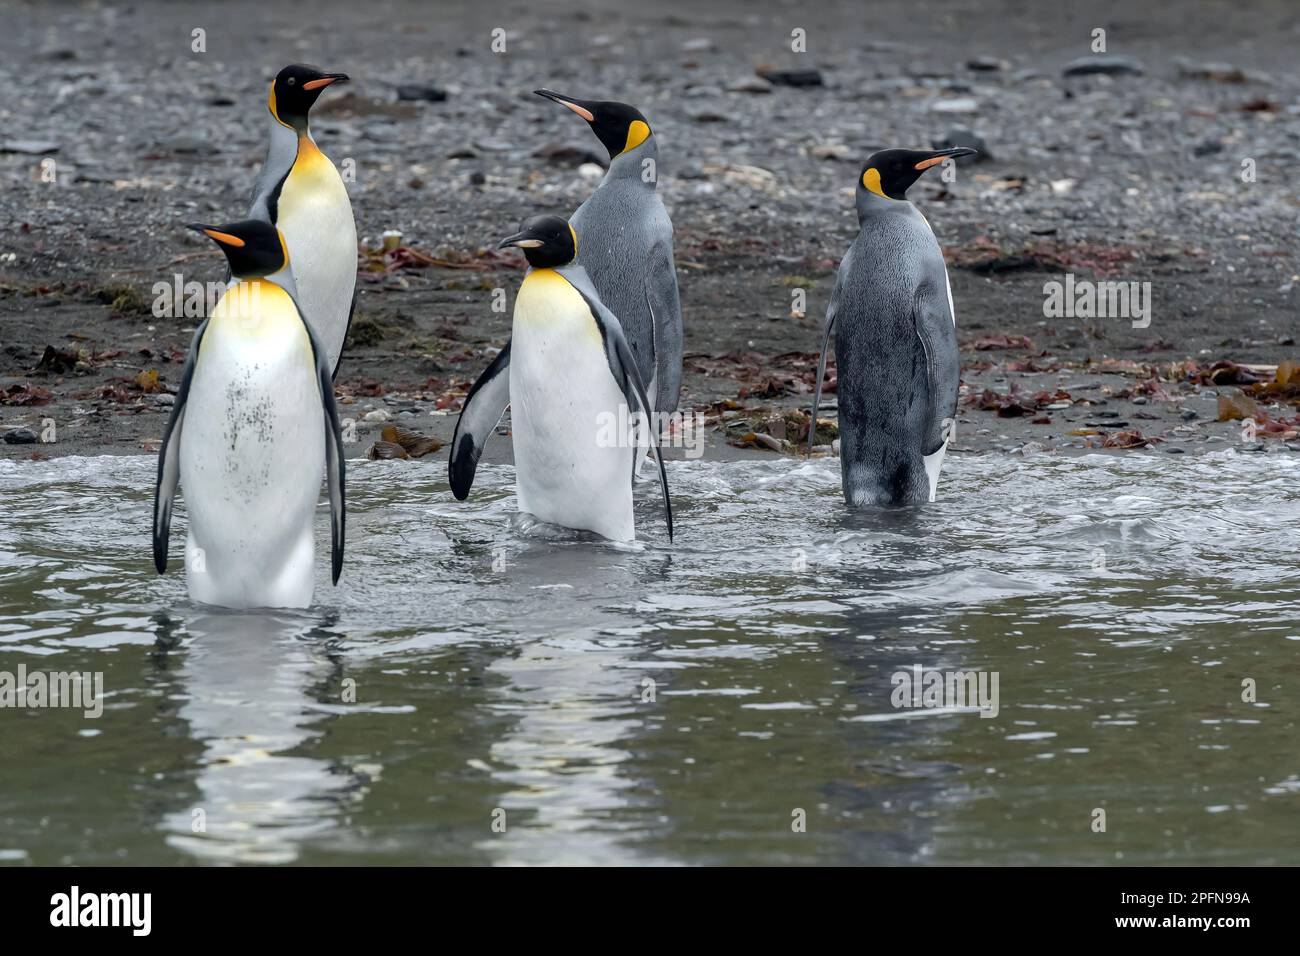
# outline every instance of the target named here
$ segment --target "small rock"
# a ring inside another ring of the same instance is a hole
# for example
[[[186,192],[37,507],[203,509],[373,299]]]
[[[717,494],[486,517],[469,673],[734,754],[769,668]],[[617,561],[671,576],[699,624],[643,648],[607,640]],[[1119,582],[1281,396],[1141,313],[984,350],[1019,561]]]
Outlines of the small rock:
[[[972,114],[978,112],[979,108],[978,101],[972,97],[954,97],[935,100],[931,103],[929,108],[931,112],[946,114]]]
[[[60,145],[52,141],[34,140],[10,140],[0,143],[0,153],[15,153],[33,155],[38,155],[59,152]]]
[[[1131,399],[1134,405],[1144,405],[1148,404],[1148,399],[1144,396],[1137,396]]]
[[[953,127],[942,139],[932,139],[932,148],[937,149],[945,149],[959,147],[967,147],[977,150],[977,154],[958,157],[954,160],[958,166],[968,165],[993,159],[992,154],[983,138],[966,127]]]
[[[415,101],[438,102],[446,101],[448,96],[447,92],[431,84],[401,84],[396,87],[398,101]]]
[[[1222,141],[1216,138],[1211,137],[1203,140],[1193,147],[1193,155],[1199,157],[1216,154],[1220,152],[1224,149],[1224,145]]]
[[[1231,64],[1214,62],[1197,64],[1182,58],[1175,58],[1180,78],[1239,84],[1248,82],[1252,77],[1248,72]]]
[[[727,122],[730,118],[718,109],[707,106],[687,106],[685,110],[686,115],[695,122],[705,123],[720,122]]]
[[[4,442],[8,444],[28,444],[37,443],[38,439],[37,436],[31,429],[19,427],[11,429],[5,432],[2,437]]]
[[[747,76],[726,85],[726,92],[738,92],[760,94],[767,94],[772,92],[773,84],[759,76]]]
[[[602,157],[592,148],[584,143],[571,142],[567,143],[546,143],[533,152],[534,157],[545,159],[556,165],[573,166],[579,166],[585,163],[600,164]]]
[[[819,143],[809,147],[809,153],[813,158],[829,160],[846,160],[851,158],[852,152],[847,145],[840,143]]]
[[[992,56],[977,56],[968,60],[966,65],[968,70],[979,72],[991,72],[1004,71],[1010,68],[1010,64],[1006,61]]]
[[[760,69],[757,74],[763,79],[774,85],[781,85],[799,88],[816,87],[823,86],[824,82],[821,72],[815,69],[789,70]]]
[[[216,153],[216,149],[200,138],[187,135],[179,135],[158,141],[159,147],[178,154],[194,154],[211,151]]]
[[[1092,75],[1144,75],[1145,69],[1137,60],[1127,57],[1103,54],[1092,54],[1074,59],[1063,68],[1064,77]]]
[[[385,422],[391,420],[391,415],[386,409],[376,409],[365,414],[363,420],[369,422]]]
[[[688,39],[682,45],[682,49],[687,52],[699,52],[712,51],[718,49],[715,41],[710,38],[704,37]]]
[[[1167,453],[1172,454],[1183,454],[1186,452],[1183,448],[1175,446],[1170,446],[1165,449]]]

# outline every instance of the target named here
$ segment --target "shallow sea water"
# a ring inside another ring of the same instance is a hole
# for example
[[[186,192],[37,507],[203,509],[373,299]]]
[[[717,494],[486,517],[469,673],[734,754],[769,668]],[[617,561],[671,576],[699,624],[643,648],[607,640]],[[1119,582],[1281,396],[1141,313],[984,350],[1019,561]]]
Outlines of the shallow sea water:
[[[172,531],[172,572],[156,577],[148,551],[154,458],[85,458],[0,463],[0,671],[102,671],[106,703],[98,720],[72,709],[0,708],[0,864],[438,863],[958,863],[1300,863],[1297,547],[1300,524],[1300,455],[1223,452],[1203,456],[949,457],[937,504],[854,515],[843,507],[836,461],[670,462],[678,540],[666,543],[656,484],[638,487],[638,546],[617,548],[517,519],[509,466],[484,466],[468,503],[451,498],[442,462],[352,462],[349,472],[349,541],[341,586],[328,585],[326,507],[318,512],[318,605],[306,612],[231,614],[188,604],[182,570],[184,495]],[[954,707],[894,707],[895,676],[914,667],[998,674],[997,716]]]

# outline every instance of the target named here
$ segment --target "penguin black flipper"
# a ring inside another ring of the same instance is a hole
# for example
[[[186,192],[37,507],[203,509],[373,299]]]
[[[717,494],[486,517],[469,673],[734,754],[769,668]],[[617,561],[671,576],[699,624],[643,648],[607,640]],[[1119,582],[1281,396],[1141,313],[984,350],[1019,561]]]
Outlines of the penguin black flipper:
[[[611,373],[623,394],[630,410],[638,405],[649,423],[652,419],[652,410],[633,354],[617,318],[601,302],[585,270],[581,266],[569,265],[556,269],[582,297],[587,304],[602,336]],[[669,541],[673,541],[673,519],[665,466],[651,428],[651,447],[659,470]]]
[[[670,242],[666,244],[658,244],[651,250],[650,271],[647,280],[647,295],[653,323],[655,352],[655,365],[658,375],[655,412],[674,412],[678,408],[682,373],[683,331],[680,298]],[[664,361],[664,356],[673,356],[668,361]]]
[[[316,365],[322,402],[325,436],[326,468],[331,517],[331,565],[332,583],[336,586],[341,573],[344,555],[346,514],[345,487],[345,458],[341,427],[334,395],[333,378],[325,352],[299,308],[299,314],[310,341]]]
[[[173,502],[179,480],[180,464],[180,448],[185,409],[203,336],[208,325],[207,318],[198,327],[193,337],[167,426],[159,451],[153,518],[153,553],[155,568],[160,575],[166,572],[168,559],[168,544]]]
[[[808,451],[811,455],[815,439],[816,423],[822,387],[835,320],[842,294],[843,282],[842,277],[847,274],[851,267],[850,258],[852,254],[851,246],[843,260],[837,275],[827,313],[823,341],[820,354],[809,428]]]
[[[322,359],[318,364],[326,433],[326,458],[328,487],[331,515],[331,561],[332,583],[337,585],[342,569],[344,554],[346,515],[345,488],[345,458],[340,423],[333,391],[333,380],[322,354]]]
[[[456,500],[465,500],[472,486],[477,465],[488,437],[493,433],[509,402],[509,382],[510,342],[508,341],[493,361],[481,375],[467,394],[454,432],[449,460],[449,482]]]
[[[917,334],[925,354],[929,406],[922,454],[929,456],[943,448],[950,436],[944,425],[945,421],[955,419],[960,381],[960,369],[955,321],[950,304],[945,280],[944,286],[940,288],[935,281],[923,282],[916,291],[913,314]]]
[[[355,312],[359,294],[359,287],[354,287],[353,295],[344,335],[344,343],[346,343],[348,337]],[[343,349],[341,348],[340,353],[331,374],[331,379],[336,379],[341,364]]]

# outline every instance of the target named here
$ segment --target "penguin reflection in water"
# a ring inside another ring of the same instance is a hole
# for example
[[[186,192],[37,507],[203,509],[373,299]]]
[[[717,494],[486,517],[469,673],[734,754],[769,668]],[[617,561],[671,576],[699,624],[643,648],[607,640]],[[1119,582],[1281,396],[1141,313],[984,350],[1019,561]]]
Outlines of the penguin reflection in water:
[[[470,390],[457,424],[449,462],[450,486],[457,500],[466,499],[484,445],[508,404],[510,408],[519,510],[549,523],[592,532],[618,542],[635,538],[631,477],[643,450],[629,435],[611,434],[610,422],[627,422],[636,414],[648,417],[652,408],[634,356],[618,319],[602,303],[584,268],[575,263],[578,241],[572,226],[559,216],[541,216],[527,221],[521,231],[499,243],[499,247],[521,247],[530,267],[516,297],[511,339]],[[672,516],[665,470],[655,442],[649,442],[658,466],[669,539],[672,535]]]
[[[178,482],[184,489],[189,521],[185,559],[188,594],[196,602],[233,608],[306,607],[312,601],[314,554],[313,524],[323,470],[327,473],[331,516],[332,579],[337,584],[343,560],[345,510],[343,445],[326,354],[299,309],[285,241],[275,227],[256,219],[220,226],[191,226],[216,242],[225,253],[235,280],[194,335],[159,456],[153,527],[153,556],[159,574],[166,570],[172,504]]]
[[[906,197],[906,191],[925,171],[949,158],[972,154],[975,150],[962,147],[930,151],[888,149],[872,154],[858,179],[856,201],[860,230],[839,268],[828,310],[813,407],[815,420],[832,330],[835,334],[842,489],[849,506],[906,504],[935,500],[941,464],[954,429],[960,371],[951,290],[940,246],[926,220]]]

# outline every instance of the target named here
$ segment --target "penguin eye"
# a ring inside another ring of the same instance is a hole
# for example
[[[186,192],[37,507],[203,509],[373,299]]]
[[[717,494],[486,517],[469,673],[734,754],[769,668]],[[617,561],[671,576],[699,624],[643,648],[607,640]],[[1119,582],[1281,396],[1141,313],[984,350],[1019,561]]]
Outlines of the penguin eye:
[[[287,85],[292,86],[296,85],[296,78],[291,76],[292,77],[288,77],[286,81]]]

